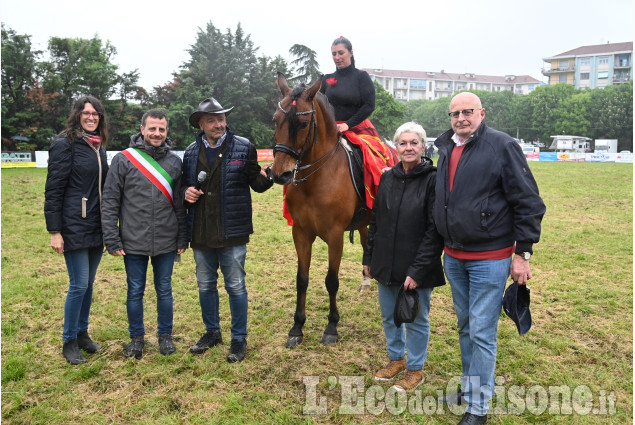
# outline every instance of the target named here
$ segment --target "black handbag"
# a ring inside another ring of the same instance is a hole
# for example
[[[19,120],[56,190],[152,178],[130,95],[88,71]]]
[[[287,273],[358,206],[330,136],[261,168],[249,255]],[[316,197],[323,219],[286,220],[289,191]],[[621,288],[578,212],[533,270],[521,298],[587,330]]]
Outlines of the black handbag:
[[[412,323],[415,319],[419,311],[420,303],[418,293],[416,290],[404,290],[404,286],[402,283],[397,296],[394,312],[394,322],[396,327],[400,327],[402,323]]]

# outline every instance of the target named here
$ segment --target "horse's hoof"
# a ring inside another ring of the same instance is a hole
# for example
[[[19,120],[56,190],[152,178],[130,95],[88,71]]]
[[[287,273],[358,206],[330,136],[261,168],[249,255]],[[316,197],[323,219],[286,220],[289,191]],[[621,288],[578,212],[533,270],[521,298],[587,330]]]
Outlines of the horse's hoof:
[[[296,347],[296,346],[302,342],[303,338],[302,336],[290,336],[287,341],[286,346],[287,349],[291,349]]]
[[[328,334],[324,333],[322,338],[320,342],[324,344],[327,345],[333,344],[337,342],[337,335]]]

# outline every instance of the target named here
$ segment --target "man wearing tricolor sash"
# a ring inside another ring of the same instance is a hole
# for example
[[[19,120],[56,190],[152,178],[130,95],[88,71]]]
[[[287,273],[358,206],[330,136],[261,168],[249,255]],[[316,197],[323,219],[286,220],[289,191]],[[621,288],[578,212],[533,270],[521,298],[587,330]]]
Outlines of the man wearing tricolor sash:
[[[127,311],[131,341],[125,350],[125,356],[140,359],[143,353],[145,332],[143,317],[143,300],[149,259],[152,264],[157,301],[157,329],[160,354],[167,355],[176,351],[172,338],[173,322],[173,302],[171,280],[175,258],[188,248],[186,219],[181,190],[181,176],[182,160],[175,154],[170,152],[171,142],[167,136],[169,119],[163,110],[150,110],[143,115],[139,133],[131,137],[130,147],[113,158],[104,189],[102,205],[102,225],[105,245],[110,254],[123,257],[127,276]]]

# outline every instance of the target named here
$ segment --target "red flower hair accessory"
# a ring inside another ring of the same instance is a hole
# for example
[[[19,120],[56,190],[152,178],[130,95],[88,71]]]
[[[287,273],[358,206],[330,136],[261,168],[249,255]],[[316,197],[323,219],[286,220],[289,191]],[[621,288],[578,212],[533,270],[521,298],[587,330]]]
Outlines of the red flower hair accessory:
[[[334,78],[332,77],[326,80],[327,84],[331,85],[335,85],[337,84],[337,80]]]

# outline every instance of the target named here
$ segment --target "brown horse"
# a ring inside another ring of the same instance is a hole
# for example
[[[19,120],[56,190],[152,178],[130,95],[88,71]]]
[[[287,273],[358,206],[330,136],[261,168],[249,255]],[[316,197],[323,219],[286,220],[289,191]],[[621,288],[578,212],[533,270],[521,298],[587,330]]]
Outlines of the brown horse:
[[[306,320],[305,306],[313,242],[318,236],[328,245],[328,270],[325,280],[330,305],[327,326],[323,334],[322,343],[331,344],[337,341],[337,326],[339,319],[336,298],[339,287],[339,270],[343,249],[344,232],[363,203],[358,197],[352,182],[346,153],[340,142],[333,111],[326,97],[320,92],[321,78],[309,87],[302,85],[292,90],[282,74],[278,73],[277,83],[284,97],[279,103],[274,115],[276,144],[271,172],[274,182],[287,186],[286,203],[293,222],[292,232],[298,260],[296,282],[297,299],[293,326],[290,331],[286,347],[291,349],[301,342],[303,337],[302,328]],[[370,215],[367,211],[354,227],[359,231],[362,247],[366,242]]]

